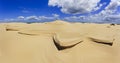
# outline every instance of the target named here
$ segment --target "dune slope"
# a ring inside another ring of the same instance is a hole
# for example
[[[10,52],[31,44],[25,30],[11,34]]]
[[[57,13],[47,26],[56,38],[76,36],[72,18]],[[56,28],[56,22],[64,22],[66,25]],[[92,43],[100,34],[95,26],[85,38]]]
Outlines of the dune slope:
[[[53,21],[55,22],[37,23],[28,24],[24,23],[1,23],[0,26],[0,63],[120,63],[120,59],[119,61],[120,55],[120,32],[120,25],[115,25],[113,26],[109,24],[103,24],[85,23],[70,23],[62,21]]]

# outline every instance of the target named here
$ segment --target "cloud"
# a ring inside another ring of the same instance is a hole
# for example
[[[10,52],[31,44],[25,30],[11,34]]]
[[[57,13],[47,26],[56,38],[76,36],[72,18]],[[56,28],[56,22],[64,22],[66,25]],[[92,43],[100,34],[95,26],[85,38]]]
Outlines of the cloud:
[[[66,17],[62,20],[73,22],[77,22],[90,23],[100,23],[105,22],[97,16],[93,15],[89,16],[74,16]]]
[[[120,15],[108,15],[110,16],[106,16],[104,20],[105,21],[109,23],[114,23],[118,24],[119,23],[120,25]]]
[[[107,10],[111,10],[116,9],[119,5],[120,7],[120,0],[111,0],[110,4],[106,7]]]
[[[111,0],[111,2],[104,8],[106,9],[103,9],[100,13],[96,14],[92,15],[94,14],[90,14],[86,16],[80,16],[82,15],[78,16],[78,15],[76,17],[76,15],[60,18],[61,17],[57,14],[52,14],[52,16],[27,16],[29,17],[20,16],[16,19],[6,19],[6,21],[10,21],[25,22],[41,22],[52,21],[60,19],[60,20],[64,20],[72,22],[87,22],[102,23],[119,23],[120,25],[120,13],[116,11],[118,11],[118,9],[116,8],[120,7],[120,0]],[[49,5],[54,7],[55,6],[60,7],[62,12],[70,14],[81,14],[87,13],[98,10],[99,9],[103,6],[107,4],[106,3],[102,3],[98,4],[100,0],[86,0],[88,1],[82,0],[49,0]]]
[[[51,14],[55,17],[59,17],[59,15],[57,14]]]
[[[120,24],[120,15],[111,15],[103,16],[96,14],[97,15],[85,16],[73,16],[65,17],[63,20],[71,22],[77,22],[90,23],[111,23]]]
[[[39,20],[42,21],[54,21],[55,19],[55,17],[51,16],[53,17],[43,16],[39,16]]]
[[[22,16],[18,16],[18,19],[24,19],[26,17]]]
[[[41,22],[48,21],[52,21],[56,19],[56,17],[54,16],[49,17],[47,16],[29,16],[23,19],[26,21],[31,22]]]
[[[104,9],[106,10],[101,11],[101,14],[106,15],[108,15],[113,14],[117,12],[117,9],[120,5],[120,0],[111,0],[110,4]]]
[[[99,5],[97,6],[92,10],[95,11],[96,11],[102,8],[102,6],[106,5],[106,3],[99,3],[101,4],[97,4]]]
[[[17,18],[12,19],[10,18],[10,19],[4,19],[4,20],[2,20],[2,21],[4,21],[4,22],[27,22],[27,23],[32,23],[32,22],[47,22],[47,21],[54,21],[55,20],[61,19],[60,19],[58,14],[52,14],[52,16],[27,16],[26,18],[25,16],[18,16]],[[1,21],[1,20],[0,21]]]
[[[85,19],[89,21],[90,22],[106,23],[120,23],[120,13],[118,12],[118,8],[120,5],[120,0],[111,0],[110,4],[107,6],[106,7],[106,8],[99,13],[98,14],[87,16],[89,17]]]
[[[60,8],[63,13],[72,14],[81,14],[88,13],[96,11],[100,9],[105,5],[107,4],[105,3],[100,3],[100,0],[86,0],[88,1],[84,0],[49,0],[49,1],[48,5],[50,6],[54,6],[52,7],[56,6]],[[106,9],[103,9],[100,13],[96,14],[92,15],[94,14],[89,14],[89,16],[74,16],[64,17],[63,20],[72,21],[86,22],[90,22],[103,23],[120,23],[119,20],[120,22],[120,13],[118,11],[118,7],[120,7],[120,0],[111,0],[109,4],[104,8]]]
[[[69,16],[71,17],[67,17],[63,18],[63,20],[71,22],[88,22],[87,18],[84,16]]]
[[[55,7],[54,6],[60,7],[62,12],[64,13],[71,14],[79,14],[88,13],[92,11],[98,4],[100,1],[101,0],[86,0],[88,1],[84,0],[49,0],[49,1],[48,5],[51,6]]]
[[[52,14],[55,19],[58,20],[59,20],[59,15],[57,14]]]
[[[24,19],[28,20],[38,20],[38,17],[36,16],[29,16]]]
[[[81,22],[85,22],[83,21],[87,19],[86,18],[85,16],[68,16],[70,17],[66,17],[62,20],[70,21],[74,21],[79,22],[77,21]]]

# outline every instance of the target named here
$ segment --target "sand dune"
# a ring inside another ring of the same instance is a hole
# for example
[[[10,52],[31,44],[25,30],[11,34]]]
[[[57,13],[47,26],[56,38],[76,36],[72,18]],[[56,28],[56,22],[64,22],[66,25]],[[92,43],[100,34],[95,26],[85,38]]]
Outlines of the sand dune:
[[[27,24],[25,23],[1,23],[0,26],[0,63],[120,63],[120,25],[107,24],[103,24],[85,23],[71,23],[63,21],[52,21],[54,22],[38,23]]]

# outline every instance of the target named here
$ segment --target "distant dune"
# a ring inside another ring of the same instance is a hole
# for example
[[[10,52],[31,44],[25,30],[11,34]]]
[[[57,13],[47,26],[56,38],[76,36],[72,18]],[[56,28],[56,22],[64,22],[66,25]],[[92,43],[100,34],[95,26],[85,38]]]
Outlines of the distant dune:
[[[57,20],[57,21],[41,23],[33,23],[29,24],[25,23],[1,23],[0,26],[0,63],[120,63],[120,25],[114,24],[104,24],[86,23],[71,23],[63,21]]]

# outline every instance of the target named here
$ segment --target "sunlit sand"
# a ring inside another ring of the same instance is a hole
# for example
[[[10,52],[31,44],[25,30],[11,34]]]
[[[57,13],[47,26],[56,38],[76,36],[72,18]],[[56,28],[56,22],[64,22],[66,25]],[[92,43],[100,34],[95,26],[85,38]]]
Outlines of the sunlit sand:
[[[33,23],[29,24],[23,23],[1,23],[0,26],[0,63],[120,63],[120,25],[101,24],[87,23],[71,23],[57,20],[57,21],[41,23]]]

